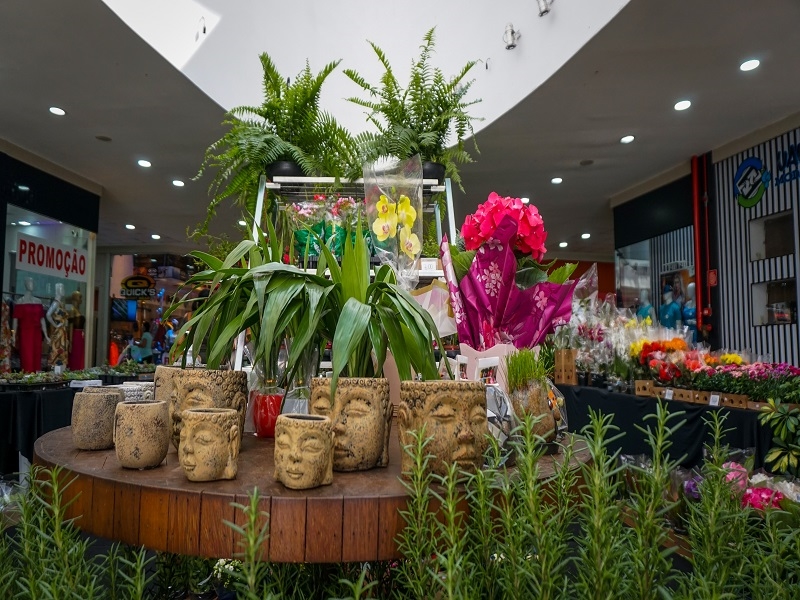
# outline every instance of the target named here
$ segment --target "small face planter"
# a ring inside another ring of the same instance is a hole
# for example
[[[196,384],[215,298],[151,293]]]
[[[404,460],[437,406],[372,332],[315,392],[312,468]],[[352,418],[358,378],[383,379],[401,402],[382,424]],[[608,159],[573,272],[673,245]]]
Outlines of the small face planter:
[[[124,391],[126,401],[154,401],[154,383],[150,382],[125,382],[119,387]]]
[[[178,454],[180,463],[187,478],[191,481],[199,482],[232,479],[237,475],[241,433],[238,413],[235,409],[221,408],[199,408],[184,411]]]
[[[165,402],[145,401],[125,401],[117,404],[114,432],[117,459],[122,467],[134,469],[145,469],[159,466],[166,456],[169,445],[168,409]]]
[[[275,479],[290,489],[308,489],[331,484],[333,479],[333,436],[332,424],[329,418],[316,415],[285,414],[278,417],[275,432],[275,467],[274,471]]]
[[[556,434],[556,420],[561,418],[557,407],[551,406],[547,386],[533,380],[527,387],[512,392],[510,396],[515,414],[520,421],[527,415],[540,418],[533,428],[533,433],[543,438],[546,443],[555,440]]]
[[[179,445],[182,423],[182,413],[188,409],[211,408],[225,408],[235,410],[239,416],[239,432],[243,431],[247,404],[247,374],[241,371],[194,369],[182,369],[173,375],[174,388],[171,395],[170,412],[170,420],[172,427],[172,441],[177,449]]]
[[[423,382],[403,381],[400,388],[401,400],[398,412],[399,436],[401,447],[413,445],[412,431],[419,431],[425,426],[424,436],[432,438],[426,448],[426,453],[433,455],[428,467],[431,472],[441,476],[445,475],[450,464],[456,463],[465,472],[475,472],[481,468],[488,442],[486,436],[489,432],[487,416],[485,387],[483,383],[468,381],[433,381]],[[402,472],[410,472],[412,459],[407,453],[402,452]]]
[[[311,384],[311,397],[309,408],[311,414],[330,417],[335,435],[333,468],[337,471],[356,471],[370,469],[377,466],[384,467],[388,465],[388,448],[392,414],[392,406],[390,401],[388,380],[380,378],[342,378],[338,380],[335,402],[331,402],[331,378],[313,378]]]
[[[125,399],[123,391],[117,388],[99,387],[88,387],[74,396],[71,422],[72,428],[73,442],[76,448],[83,450],[101,450],[113,448],[114,418],[117,404]]]

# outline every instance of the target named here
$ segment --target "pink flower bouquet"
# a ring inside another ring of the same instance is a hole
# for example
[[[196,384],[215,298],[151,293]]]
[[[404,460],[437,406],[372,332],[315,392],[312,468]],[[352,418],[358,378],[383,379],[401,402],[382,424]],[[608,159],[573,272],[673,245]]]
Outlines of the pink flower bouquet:
[[[532,347],[542,342],[555,326],[570,321],[572,297],[576,283],[567,281],[577,265],[565,265],[548,273],[548,265],[538,264],[546,250],[544,244],[547,236],[542,219],[535,206],[523,204],[519,198],[502,198],[493,192],[485,203],[479,206],[475,214],[468,216],[462,229],[465,251],[450,246],[444,238],[441,247],[441,254],[460,341],[477,350],[485,350],[499,343],[513,344],[517,348]]]

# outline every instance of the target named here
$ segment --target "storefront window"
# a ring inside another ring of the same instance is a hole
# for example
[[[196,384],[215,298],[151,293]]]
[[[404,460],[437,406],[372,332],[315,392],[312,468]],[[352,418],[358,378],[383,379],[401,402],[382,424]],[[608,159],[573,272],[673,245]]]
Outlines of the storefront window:
[[[192,259],[175,255],[155,255],[135,254],[113,256],[112,265],[108,352],[108,363],[114,365],[125,360],[160,363],[165,361],[176,334],[185,321],[188,309],[179,309],[168,322],[162,316],[170,305],[178,291],[195,269]],[[138,345],[147,329],[152,339],[151,348],[147,348],[148,340],[142,345]]]
[[[91,270],[89,250],[90,232],[10,204],[7,208],[3,278],[2,331],[0,349],[0,371],[20,370],[32,372],[44,370],[81,369],[85,368],[86,327],[85,306],[88,276]]]
[[[616,275],[618,299],[618,304],[622,307],[636,310],[645,303],[652,303],[653,299],[649,297],[651,286],[650,241],[643,241],[616,250]]]

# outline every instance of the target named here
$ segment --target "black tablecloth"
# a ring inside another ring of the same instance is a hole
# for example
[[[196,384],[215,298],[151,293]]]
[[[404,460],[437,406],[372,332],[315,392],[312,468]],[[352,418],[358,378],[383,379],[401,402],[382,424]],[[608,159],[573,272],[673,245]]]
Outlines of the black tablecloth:
[[[728,415],[724,427],[732,430],[726,434],[725,443],[734,448],[755,448],[755,468],[761,467],[765,456],[770,447],[772,436],[769,428],[758,423],[756,411],[710,407],[705,405],[665,400],[669,412],[680,411],[686,413],[671,422],[671,426],[684,419],[686,423],[672,435],[673,446],[669,450],[669,454],[676,458],[685,455],[682,465],[690,468],[702,462],[703,445],[710,441],[710,433],[703,420],[704,416],[711,411],[722,411]],[[656,399],[649,397],[641,397],[609,392],[598,388],[558,385],[565,397],[569,429],[579,433],[589,422],[589,408],[608,414],[614,414],[613,422],[625,435],[611,445],[612,450],[620,449],[623,454],[650,454],[645,435],[634,426],[646,426],[653,423],[652,418],[645,421],[644,417],[655,412]]]
[[[18,454],[20,453],[29,460],[33,460],[33,447],[36,439],[47,432],[70,425],[73,400],[76,390],[69,388],[62,389],[18,392],[10,392],[0,393],[0,474],[16,473],[19,469]]]

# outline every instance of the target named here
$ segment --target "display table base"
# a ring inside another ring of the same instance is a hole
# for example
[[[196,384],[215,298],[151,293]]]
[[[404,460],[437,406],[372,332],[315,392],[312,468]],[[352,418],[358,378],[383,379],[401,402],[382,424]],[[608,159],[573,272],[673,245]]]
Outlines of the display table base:
[[[289,490],[273,479],[274,440],[245,436],[239,460],[239,471],[236,480],[194,484],[186,479],[173,446],[162,465],[154,469],[141,471],[122,469],[117,462],[114,451],[80,451],[74,448],[70,427],[46,434],[35,444],[35,464],[47,467],[62,466],[64,481],[75,480],[64,492],[65,502],[75,499],[67,510],[67,518],[76,518],[76,525],[87,533],[155,550],[217,558],[233,557],[241,550],[234,532],[224,521],[243,523],[243,513],[232,506],[232,501],[247,506],[249,493],[256,487],[260,491],[262,511],[269,514],[269,535],[261,556],[273,562],[343,562],[389,560],[401,557],[395,540],[405,524],[398,511],[406,509],[407,493],[400,479],[400,447],[393,430],[389,467],[354,473],[335,473],[332,485],[304,491]],[[541,458],[540,478],[551,479],[561,454]],[[573,457],[574,469],[590,459],[583,445]]]

